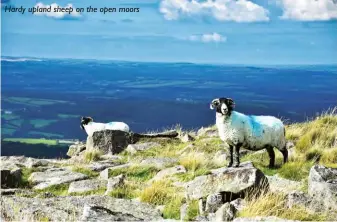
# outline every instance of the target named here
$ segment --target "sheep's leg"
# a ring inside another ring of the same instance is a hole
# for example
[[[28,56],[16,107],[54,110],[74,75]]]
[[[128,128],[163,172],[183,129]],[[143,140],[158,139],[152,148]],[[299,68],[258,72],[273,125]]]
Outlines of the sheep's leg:
[[[238,144],[235,146],[234,155],[234,163],[235,161],[234,167],[239,167],[240,163],[240,157],[239,153],[241,145],[242,144]]]
[[[227,166],[230,167],[233,165],[233,146],[231,145],[230,144],[228,150],[229,148],[229,153],[230,161]]]
[[[282,150],[279,151],[283,154],[284,163],[286,163],[288,160],[288,152],[287,148],[285,148]]]
[[[267,147],[266,148],[266,149],[269,155],[270,160],[269,164],[269,168],[273,168],[275,164],[275,153],[273,149],[273,147],[269,146]]]

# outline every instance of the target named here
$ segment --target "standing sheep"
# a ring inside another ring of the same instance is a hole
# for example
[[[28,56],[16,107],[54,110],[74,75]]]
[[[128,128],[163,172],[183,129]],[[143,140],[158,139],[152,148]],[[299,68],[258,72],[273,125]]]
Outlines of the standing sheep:
[[[275,161],[275,154],[273,148],[277,148],[283,155],[284,159],[284,163],[287,162],[288,156],[288,152],[286,148],[285,127],[280,119],[270,116],[255,116],[247,115],[234,111],[233,111],[235,104],[233,100],[229,98],[217,98],[212,101],[210,105],[210,109],[216,109],[216,124],[220,138],[223,141],[229,145],[230,159],[228,166],[230,168],[233,164],[233,150],[234,152],[234,167],[238,167],[240,163],[239,154],[240,148],[242,147],[246,149],[255,151],[259,150],[266,149],[270,158],[269,166],[270,168],[274,167]]]
[[[82,117],[81,119],[81,123],[80,125],[83,130],[85,130],[88,135],[88,136],[92,136],[94,132],[98,131],[107,130],[118,130],[128,132],[130,131],[129,127],[126,123],[122,122],[117,122],[101,123],[93,122],[93,118],[89,117]]]

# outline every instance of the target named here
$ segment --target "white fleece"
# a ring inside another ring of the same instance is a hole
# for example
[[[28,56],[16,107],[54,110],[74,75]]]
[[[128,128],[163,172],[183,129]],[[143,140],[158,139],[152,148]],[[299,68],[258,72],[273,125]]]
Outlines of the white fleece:
[[[129,126],[126,123],[122,122],[114,122],[104,123],[90,122],[86,125],[84,125],[85,130],[88,135],[88,136],[92,136],[94,132],[98,131],[107,130],[118,130],[122,131],[129,132],[130,130]]]
[[[227,143],[231,145],[235,145],[241,143],[243,148],[251,150],[260,150],[265,148],[269,145],[270,146],[275,147],[281,150],[285,148],[286,141],[284,133],[285,128],[281,120],[275,117],[269,116],[250,116],[234,111],[233,111],[229,117],[216,112],[216,123],[218,130],[219,135],[222,140]]]

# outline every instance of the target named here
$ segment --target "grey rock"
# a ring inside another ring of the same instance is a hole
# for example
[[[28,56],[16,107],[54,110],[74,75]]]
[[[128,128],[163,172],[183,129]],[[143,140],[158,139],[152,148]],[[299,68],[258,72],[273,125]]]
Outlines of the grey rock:
[[[28,214],[30,216],[29,221],[38,220],[40,215],[44,215],[49,218],[50,221],[78,221],[84,218],[94,221],[96,216],[101,215],[103,216],[98,218],[106,218],[107,214],[110,214],[109,221],[114,221],[118,218],[122,220],[145,220],[150,221],[162,219],[160,212],[152,207],[151,205],[124,199],[118,199],[107,196],[72,196],[45,198],[29,198],[13,196],[1,196],[1,211],[8,217],[10,221],[22,221],[26,219]],[[87,209],[85,210],[90,213],[84,213],[84,207],[89,205],[91,209]]]
[[[1,168],[1,188],[14,188],[18,187],[21,183],[22,180],[21,175],[22,175],[22,171],[20,168],[6,169]]]
[[[187,133],[185,133],[181,135],[180,138],[181,142],[185,143],[190,142],[195,140],[195,138],[189,134]]]
[[[134,154],[138,152],[139,151],[143,151],[147,150],[151,148],[160,146],[160,144],[156,142],[145,142],[147,143],[143,143],[131,144],[127,146],[126,151],[130,153],[130,154]]]
[[[201,222],[206,221],[210,221],[208,217],[207,216],[199,215],[195,218],[195,221],[200,221]]]
[[[69,194],[74,193],[80,193],[97,190],[102,188],[106,187],[107,183],[107,181],[106,180],[88,179],[90,180],[83,180],[72,182],[69,187],[68,192]]]
[[[197,133],[198,137],[204,136],[205,137],[218,137],[218,133],[217,129],[213,129],[209,127],[205,128],[203,127],[199,129]]]
[[[215,216],[215,221],[219,222],[226,221],[230,221],[234,219],[236,210],[234,206],[233,205],[229,203],[225,203],[216,211]]]
[[[123,185],[124,183],[125,176],[124,175],[121,175],[108,179],[107,184],[107,189],[105,194],[107,195],[108,194],[112,191],[117,187],[119,187]]]
[[[38,159],[32,158],[28,158],[25,164],[26,167],[29,168],[43,167],[48,166],[49,163],[50,162],[44,159]]]
[[[308,209],[315,212],[319,212],[323,210],[324,212],[324,207],[322,203],[316,201],[311,197],[307,194],[303,192],[299,191],[293,191],[286,196],[286,206],[289,208],[300,206],[304,208]]]
[[[116,166],[109,168],[107,168],[101,172],[99,177],[102,179],[105,179],[106,180],[110,178],[109,174],[111,174],[109,173],[115,170],[118,170],[128,168],[132,165],[130,164],[123,164],[121,165]]]
[[[235,207],[236,211],[240,211],[243,210],[246,204],[245,200],[240,198],[239,198],[237,199],[236,199],[230,202],[234,207]]]
[[[170,165],[175,164],[178,160],[177,158],[165,157],[150,157],[145,159],[140,162],[140,165],[146,165],[153,166],[159,169],[162,169]]]
[[[78,155],[83,151],[86,149],[86,144],[81,142],[81,143],[74,144],[69,146],[68,153],[67,151],[67,156],[72,157]]]
[[[1,156],[0,159],[0,163],[1,169],[11,169],[9,170],[16,168],[24,168],[22,167],[30,168],[44,166],[46,166],[52,163],[55,164],[62,161],[56,160],[53,162],[49,161],[51,160],[43,159],[38,159],[29,157],[21,156]]]
[[[221,205],[223,205],[223,198],[221,194],[219,193],[215,193],[217,194],[211,194],[207,196],[205,210],[206,213],[214,213],[218,210]]]
[[[102,171],[106,169],[106,168],[110,168],[116,166],[121,165],[121,163],[119,159],[109,159],[105,160],[92,162],[86,167],[89,169],[95,171]]]
[[[311,168],[309,175],[308,182],[308,193],[315,201],[322,202],[326,210],[333,210],[331,209],[337,210],[337,168],[328,168],[320,165],[316,165]]]
[[[279,177],[278,175],[273,175],[275,176],[267,176],[269,184],[270,190],[272,192],[279,193],[277,192],[288,193],[295,190],[299,190],[300,186],[301,186],[301,182],[289,180],[284,178]]]
[[[235,222],[259,222],[264,221],[269,222],[273,221],[274,222],[298,222],[295,220],[289,220],[280,218],[273,216],[269,216],[267,217],[253,217],[249,218],[245,217],[236,218],[232,221]]]
[[[50,186],[56,185],[73,182],[74,181],[83,180],[88,178],[88,176],[80,173],[74,172],[71,171],[63,168],[55,168],[53,169],[49,169],[43,172],[36,172],[32,173],[29,179],[34,185],[33,189],[42,189],[46,188]]]
[[[126,148],[132,141],[132,134],[131,134],[127,132],[116,130],[103,130],[105,131],[101,131],[93,132],[95,133],[91,136],[87,136],[86,146],[86,150],[89,150],[88,151],[97,149],[99,150],[104,154],[117,154],[121,152],[126,149]]]
[[[256,168],[250,163],[242,163],[239,168],[222,168],[214,170],[208,175],[200,176],[191,181],[186,183],[186,194],[189,199],[198,199],[206,197],[210,194],[217,193],[219,192],[226,196],[225,198],[225,202],[230,201],[243,196],[245,192],[250,192],[253,188],[258,194],[258,192],[268,188],[268,180],[260,170]]]
[[[185,173],[187,172],[184,166],[180,165],[178,166],[176,166],[169,168],[164,169],[158,172],[150,181],[151,182],[152,182],[164,179],[165,177],[172,176],[172,175]]]
[[[184,203],[180,208],[180,220],[183,220],[181,221],[185,220],[186,216],[187,216],[187,212],[189,205],[186,203]]]

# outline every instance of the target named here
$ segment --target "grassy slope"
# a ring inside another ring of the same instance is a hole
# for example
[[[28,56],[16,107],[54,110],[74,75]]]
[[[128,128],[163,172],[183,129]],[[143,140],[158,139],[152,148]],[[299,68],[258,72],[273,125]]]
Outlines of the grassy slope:
[[[40,144],[53,145],[57,145],[57,141],[56,140],[48,139],[42,139],[44,138],[40,139],[26,138],[7,138],[3,139],[4,141],[13,142],[17,142],[31,144]]]
[[[126,181],[124,185],[112,191],[109,195],[118,198],[126,198],[130,199],[138,197],[141,201],[150,203],[156,205],[165,205],[164,210],[164,218],[180,219],[180,208],[186,201],[182,189],[172,185],[173,182],[183,182],[191,180],[200,175],[205,175],[212,169],[227,165],[225,161],[216,161],[217,152],[223,150],[223,145],[219,138],[208,138],[200,137],[196,141],[185,143],[176,140],[156,139],[162,146],[156,147],[131,155],[124,152],[120,154],[124,160],[138,162],[146,158],[153,157],[171,157],[176,159],[176,162],[166,166],[183,165],[187,169],[187,173],[176,176],[149,184],[147,182],[160,170],[150,167],[145,167],[137,166],[111,172],[111,175],[118,175],[122,173],[126,175]],[[277,163],[275,169],[268,169],[268,164],[269,158],[266,152],[257,152],[242,157],[241,162],[248,161],[252,161],[256,167],[262,170],[265,174],[270,175],[278,174],[281,177],[302,182],[303,191],[306,191],[308,177],[310,168],[313,164],[317,163],[331,167],[337,167],[337,115],[333,114],[325,113],[317,119],[303,123],[298,123],[287,126],[287,138],[295,143],[294,151],[287,164],[282,164],[282,157],[279,151],[275,150]],[[276,216],[288,219],[299,220],[326,220],[326,215],[309,213],[304,209],[299,207],[291,209],[284,207],[285,196],[281,194],[277,195],[266,194],[257,198],[249,200],[247,206],[240,216],[250,217],[257,216]],[[198,205],[197,201],[192,201],[189,205],[186,219],[190,220],[196,217],[198,213]],[[62,187],[54,187],[45,190],[56,194],[67,195],[67,185]],[[100,159],[100,153],[96,151],[84,155],[87,162]],[[82,172],[94,178],[97,174],[84,168],[77,167],[72,170]],[[90,193],[102,194],[103,190],[98,190]]]

